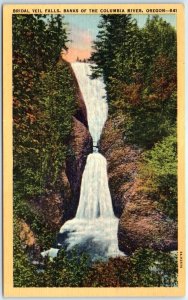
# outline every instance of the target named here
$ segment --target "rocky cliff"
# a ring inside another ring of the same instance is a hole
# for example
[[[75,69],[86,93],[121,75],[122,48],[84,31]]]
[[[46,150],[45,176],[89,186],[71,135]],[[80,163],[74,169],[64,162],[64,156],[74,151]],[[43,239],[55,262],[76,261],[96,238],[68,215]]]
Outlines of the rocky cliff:
[[[67,212],[67,219],[71,219],[75,216],[77,209],[79,200],[81,183],[82,175],[86,163],[87,155],[92,152],[92,139],[87,128],[86,128],[84,124],[74,117],[73,120],[73,126],[72,133],[70,137],[69,145],[71,150],[71,154],[67,157],[66,162],[66,170],[65,170],[68,180],[70,184],[71,193],[71,197]]]
[[[133,147],[127,146],[125,147],[122,137],[121,132],[118,128],[119,120],[113,120],[109,118],[104,127],[100,142],[100,150],[102,154],[106,157],[108,164],[108,174],[110,191],[111,193],[113,206],[115,215],[119,218],[122,214],[124,209],[125,204],[129,198],[129,191],[135,179],[136,173],[137,172],[136,163],[138,159],[140,151],[139,149],[134,149]]]
[[[138,163],[142,151],[134,146],[125,144],[122,137],[121,131],[118,127],[121,120],[117,118],[115,119],[109,118],[107,121],[102,134],[100,144],[100,150],[107,160],[108,164],[108,170],[109,184],[115,215],[120,219],[119,224],[118,235],[119,249],[127,254],[130,254],[140,247],[168,251],[177,249],[177,223],[169,219],[163,212],[159,210],[155,202],[145,193],[141,190],[142,183],[138,176]]]

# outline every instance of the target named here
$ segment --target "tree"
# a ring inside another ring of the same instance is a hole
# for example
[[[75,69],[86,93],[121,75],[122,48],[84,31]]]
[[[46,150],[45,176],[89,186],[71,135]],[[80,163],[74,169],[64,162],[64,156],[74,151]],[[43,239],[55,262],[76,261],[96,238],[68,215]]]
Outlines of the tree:
[[[95,77],[103,75],[106,85],[107,93],[107,99],[109,103],[109,112],[112,118],[118,118],[118,125],[122,131],[123,138],[124,142],[140,148],[144,151],[139,175],[144,178],[143,190],[147,193],[152,194],[153,199],[158,201],[160,207],[169,217],[177,219],[177,178],[176,173],[177,169],[176,160],[177,153],[176,148],[177,96],[177,56],[176,33],[175,29],[168,23],[158,16],[149,17],[146,22],[144,28],[139,28],[130,15],[104,15],[99,26],[99,33],[94,44],[94,51],[90,59],[97,64],[93,66],[93,77]]]
[[[140,177],[142,178],[143,184],[142,188],[145,192],[150,194],[158,203],[158,205],[170,218],[177,219],[177,154],[176,133],[174,128],[174,133],[166,137],[160,142],[156,143],[154,147],[150,150],[145,152],[143,161],[140,165]]]
[[[99,28],[99,33],[94,44],[94,51],[90,59],[96,63],[93,67],[93,77],[103,75],[107,91],[107,98],[109,102],[109,108],[111,115],[122,115],[122,128],[125,140],[128,142],[136,144],[146,148],[151,147],[159,140],[168,135],[176,121],[176,88],[177,84],[176,55],[176,33],[173,27],[161,18],[157,16],[152,18],[148,18],[144,28],[140,29],[130,15],[103,15]]]
[[[14,131],[14,164],[15,188],[22,190],[24,195],[31,195],[43,192],[48,182],[54,183],[57,178],[57,174],[65,156],[66,149],[65,144],[65,140],[71,129],[71,117],[75,109],[73,85],[69,70],[65,62],[57,66],[57,62],[62,48],[66,50],[67,36],[62,17],[59,15],[44,16],[38,15],[13,15],[13,96],[14,104],[13,109]],[[49,178],[49,171],[50,167],[54,169],[50,171],[51,176]],[[58,148],[59,146],[59,151],[53,151]],[[61,155],[58,154],[61,150]]]
[[[67,49],[66,44],[68,40],[62,16],[58,15],[45,16],[37,15],[13,15],[13,129],[14,189],[14,219],[15,223],[14,230],[14,282],[15,286],[38,286],[39,282],[39,276],[36,269],[29,262],[26,249],[24,249],[22,244],[19,240],[19,233],[17,229],[18,219],[24,220],[33,231],[41,247],[46,246],[51,246],[55,235],[46,224],[44,216],[37,211],[31,204],[29,200],[34,197],[37,199],[42,195],[44,196],[54,189],[62,191],[62,184],[59,184],[59,176],[65,161],[67,150],[67,140],[71,130],[72,120],[76,106],[74,84],[69,65],[60,58],[60,53],[62,49]]]
[[[134,70],[137,70],[139,67],[138,54],[140,46],[139,41],[140,34],[136,23],[131,17],[131,15],[101,15],[101,21],[99,25],[99,32],[93,46],[93,52],[91,56],[91,60],[95,62],[97,66],[93,66],[93,77],[103,75],[105,83],[108,84],[111,77],[115,77],[116,79],[130,81],[131,76]]]

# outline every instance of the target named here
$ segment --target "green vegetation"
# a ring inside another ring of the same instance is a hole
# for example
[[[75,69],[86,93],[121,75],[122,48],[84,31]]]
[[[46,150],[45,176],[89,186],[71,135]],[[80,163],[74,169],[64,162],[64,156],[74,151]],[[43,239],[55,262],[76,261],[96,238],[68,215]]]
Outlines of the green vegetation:
[[[78,255],[75,250],[68,254],[61,250],[56,258],[52,260],[46,258],[40,262],[40,266],[35,266],[30,263],[23,250],[21,249],[18,253],[16,263],[14,266],[15,287],[20,287],[102,287],[153,287],[151,286],[159,287],[163,286],[170,287],[177,286],[177,256],[166,253],[153,251],[150,249],[138,249],[132,256],[123,258],[111,258],[106,262],[98,262],[91,264],[89,258],[86,254]],[[17,238],[15,247],[22,247]]]
[[[87,275],[87,271],[89,267],[87,254],[77,255],[76,251],[66,254],[63,250],[59,252],[58,256],[52,260],[47,257],[38,261],[39,265],[35,265],[30,262],[28,256],[25,251],[23,245],[20,240],[19,236],[20,230],[18,223],[19,220],[16,220],[15,224],[14,241],[14,286],[17,287],[62,287],[60,286],[69,287],[69,286],[76,287],[83,286],[84,279]]]
[[[177,255],[175,254],[164,253],[160,251],[156,252],[149,249],[142,249],[136,250],[132,256],[123,258],[111,258],[106,262],[97,262],[92,264],[87,254],[78,255],[75,249],[67,254],[62,250],[59,252],[57,257],[52,260],[48,258],[41,259],[38,265],[34,265],[30,262],[19,237],[20,229],[17,221],[15,225],[14,254],[15,252],[14,263],[14,286],[17,287],[97,287],[116,287],[120,286],[125,287],[141,287],[164,286],[169,287],[177,286]]]
[[[13,15],[13,113],[14,147],[14,287],[82,287],[86,286],[97,287],[108,286],[112,287],[121,286],[130,287],[173,286],[177,286],[177,258],[168,253],[158,252],[146,249],[139,249],[130,257],[111,259],[106,262],[99,262],[92,264],[86,254],[78,255],[76,250],[68,254],[61,250],[54,260],[47,258],[38,260],[38,265],[34,265],[26,247],[20,238],[20,223],[24,222],[29,225],[34,234],[37,243],[41,249],[46,249],[53,245],[56,232],[46,224],[44,215],[35,208],[30,200],[48,194],[49,191],[63,189],[58,179],[68,151],[67,141],[71,130],[71,121],[76,109],[75,93],[73,79],[68,65],[59,58],[60,52],[67,49],[67,43],[68,39],[63,19],[60,15]],[[93,66],[93,78],[103,74],[107,90],[111,118],[120,116],[120,126],[126,143],[135,145],[143,150],[142,158],[138,175],[144,180],[143,191],[150,194],[158,203],[160,209],[172,219],[177,219],[176,154],[176,34],[171,25],[157,17],[148,20],[144,28],[140,29],[130,15],[103,15],[99,28],[99,32],[91,59],[97,64]]]
[[[51,16],[51,19],[32,15],[26,16],[13,15],[13,80],[14,88],[13,92],[14,100],[14,164],[15,188],[24,195],[30,196],[40,194],[45,191],[46,187],[54,186],[66,155],[66,141],[71,129],[71,120],[75,110],[73,83],[68,67],[64,62],[57,64],[61,49],[66,49],[67,36],[63,27],[62,18],[59,16]]]
[[[106,84],[110,111],[111,115],[122,115],[123,119],[122,128],[126,141],[133,143],[146,148],[153,146],[153,144],[169,134],[175,126],[176,118],[176,49],[176,32],[169,24],[157,16],[147,20],[146,26],[140,30],[130,15],[104,15],[99,27],[100,29],[97,40],[94,44],[94,51],[91,58],[96,64],[93,68],[93,78],[102,73]]]
[[[170,218],[177,219],[177,173],[176,125],[177,111],[177,100],[176,33],[174,28],[159,16],[149,17],[144,27],[139,29],[135,20],[129,15],[103,15],[99,28],[99,33],[94,44],[94,50],[91,59],[97,64],[93,66],[93,78],[103,74],[106,85],[110,114],[112,118],[118,118],[119,122],[119,126],[123,133],[123,138],[125,142],[140,148],[144,151],[140,165],[140,172],[139,176],[143,179],[143,190],[152,195],[153,199],[158,201],[160,207]]]
[[[146,198],[156,205],[156,209],[175,222],[177,221],[177,136],[176,132],[177,106],[177,60],[176,31],[171,25],[158,16],[149,17],[144,27],[139,29],[135,20],[129,15],[102,15],[97,38],[94,44],[91,59],[94,63],[92,78],[103,75],[106,86],[110,117],[121,131],[123,140],[125,144],[141,150],[142,154],[138,166],[138,178],[141,183],[139,187]],[[171,261],[167,254],[160,252],[155,252],[145,249],[141,249],[133,254],[126,262],[126,275],[122,271],[122,261],[110,262],[107,268],[101,264],[90,274],[97,286],[163,286],[176,284],[177,261]],[[108,274],[114,274],[112,281]],[[121,274],[120,279],[117,273]]]
[[[60,52],[67,49],[66,44],[68,40],[63,19],[60,15],[13,15],[13,127],[14,139],[13,143],[14,147],[14,222],[15,226],[19,226],[18,220],[22,220],[28,224],[35,235],[36,240],[41,249],[52,246],[56,233],[50,226],[46,224],[45,216],[34,207],[29,200],[33,197],[37,197],[47,194],[53,190],[63,189],[62,183],[58,182],[68,150],[67,145],[67,139],[71,131],[72,119],[76,109],[75,93],[73,81],[68,64],[60,59]],[[27,265],[27,254],[21,245],[16,234],[17,229],[14,227],[14,266],[16,271],[14,272],[16,285],[23,286],[33,285],[38,282],[33,275],[33,267]],[[28,269],[28,279],[22,271],[22,268]]]
[[[176,135],[169,135],[160,142],[156,143],[154,147],[150,151],[146,151],[143,156],[143,160],[140,166],[140,176],[145,183],[142,189],[147,193],[151,194],[152,198],[158,200],[158,205],[170,218],[175,219],[177,218],[177,154]]]
[[[86,286],[103,287],[153,287],[168,286],[168,287],[177,285],[177,256],[175,255],[173,256],[168,253],[159,252],[161,251],[156,252],[150,249],[137,249],[132,256],[124,258],[112,258],[106,263],[97,263],[89,270],[88,275],[86,281]]]

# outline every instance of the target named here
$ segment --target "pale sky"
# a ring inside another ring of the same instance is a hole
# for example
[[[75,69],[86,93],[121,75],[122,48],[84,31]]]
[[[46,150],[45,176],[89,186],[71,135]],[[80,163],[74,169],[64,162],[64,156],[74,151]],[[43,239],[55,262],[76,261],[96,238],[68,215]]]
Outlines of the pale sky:
[[[92,50],[92,44],[95,39],[98,32],[98,28],[97,27],[99,23],[100,19],[100,15],[65,15],[64,20],[67,24],[68,32],[70,33],[69,38],[73,41],[68,44],[69,48],[68,52],[63,57],[70,62],[75,61],[78,56],[80,59],[89,58]],[[136,19],[139,27],[143,27],[147,19],[148,15],[132,15],[132,17]],[[165,20],[170,23],[171,23],[174,28],[176,28],[176,14],[167,15],[163,15],[159,15]]]

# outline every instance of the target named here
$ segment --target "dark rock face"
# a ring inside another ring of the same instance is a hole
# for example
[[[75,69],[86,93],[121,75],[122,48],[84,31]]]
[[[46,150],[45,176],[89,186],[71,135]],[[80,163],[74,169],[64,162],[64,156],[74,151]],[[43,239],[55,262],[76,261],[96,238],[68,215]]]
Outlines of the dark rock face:
[[[169,251],[177,249],[177,223],[171,220],[161,212],[154,201],[146,194],[141,190],[142,182],[137,176],[138,163],[142,150],[129,145],[125,145],[120,130],[118,129],[119,119],[108,119],[103,132],[100,143],[100,150],[107,160],[108,164],[108,168],[109,186],[112,198],[113,206],[115,215],[120,218],[118,232],[119,249],[127,254],[130,254],[140,247],[145,248],[151,248],[157,250]]]
[[[65,171],[62,171],[61,176],[61,181],[58,188],[58,191],[47,191],[47,193],[46,194],[36,198],[32,199],[30,202],[34,209],[42,216],[49,228],[51,228],[54,232],[59,230],[59,229],[63,222],[67,221],[67,217],[68,203],[70,202],[71,196],[71,192],[70,185],[66,176]]]
[[[133,198],[126,204],[122,215],[120,219],[118,233],[119,248],[127,254],[130,254],[140,247],[145,248],[151,248],[155,250],[170,251],[177,250],[177,225],[174,221],[167,218],[162,212],[158,211],[152,201],[146,198],[138,192],[134,193]]]
[[[70,186],[72,193],[72,197],[71,202],[69,205],[68,219],[70,219],[74,217],[75,216],[78,205],[80,193],[82,174],[84,170],[88,154],[92,152],[92,139],[90,134],[88,130],[83,123],[82,123],[75,118],[73,118],[73,125],[72,134],[70,138],[70,143],[71,155],[67,157],[66,164],[66,173]]]
[[[65,165],[60,175],[59,182],[56,190],[50,190],[48,189],[45,194],[35,198],[31,199],[30,200],[30,204],[31,204],[33,208],[38,214],[42,216],[49,228],[51,228],[54,232],[58,230],[62,224],[67,218],[67,207],[69,202],[71,198],[71,193],[70,184],[67,177],[65,173]]]
[[[124,144],[120,130],[117,129],[118,121],[109,119],[106,123],[101,137],[99,151],[106,157],[108,165],[108,170],[109,186],[112,198],[112,201],[115,215],[119,218],[123,214],[124,207],[130,196],[129,193],[130,188],[134,182],[137,172],[137,168],[136,163],[138,159],[140,154],[140,150]]]
[[[88,128],[87,113],[87,112],[84,100],[78,84],[77,79],[71,66],[70,63],[69,63],[61,58],[60,62],[60,64],[62,60],[68,67],[69,69],[69,71],[72,77],[74,82],[75,96],[77,107],[76,113],[75,113],[74,117],[78,120],[85,125],[86,128]]]

